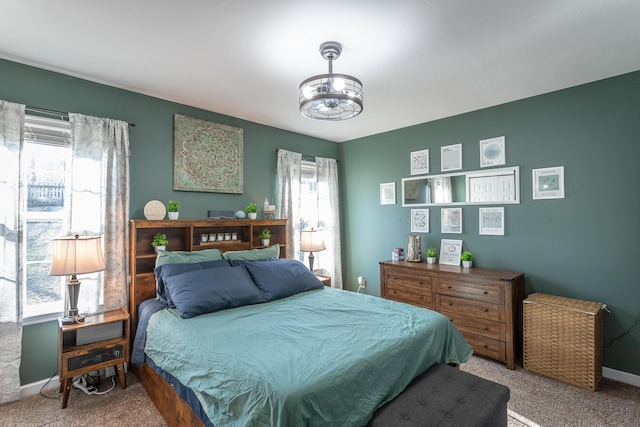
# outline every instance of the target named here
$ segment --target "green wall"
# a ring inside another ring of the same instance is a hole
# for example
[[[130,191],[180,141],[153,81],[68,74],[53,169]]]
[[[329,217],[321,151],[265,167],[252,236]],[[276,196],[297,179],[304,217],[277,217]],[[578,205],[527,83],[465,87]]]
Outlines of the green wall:
[[[282,148],[313,156],[340,158],[339,145],[334,143],[178,104],[4,60],[0,60],[0,99],[53,110],[75,112],[95,116],[125,120],[136,125],[130,128],[130,211],[132,218],[143,218],[144,205],[150,200],[157,199],[167,203],[170,198],[181,203],[180,219],[205,218],[209,209],[242,210],[253,200],[261,206],[266,196],[272,202],[275,188],[277,149]],[[240,195],[173,191],[173,114],[178,114],[242,128],[244,143],[244,193]],[[56,321],[24,327],[23,356],[20,372],[22,385],[50,377],[57,367],[57,342]]]
[[[507,166],[520,166],[521,205],[505,205],[506,236],[478,236],[478,207],[463,207],[463,235],[440,235],[440,208],[431,208],[430,230],[422,244],[439,247],[440,238],[462,238],[465,248],[475,252],[475,266],[516,270],[525,272],[527,293],[540,292],[604,302],[613,312],[605,315],[605,344],[633,326],[640,311],[640,281],[634,274],[634,260],[640,256],[640,249],[634,241],[640,234],[637,218],[640,211],[640,169],[636,164],[640,158],[640,120],[640,72],[629,74],[557,92],[339,144],[305,136],[27,66],[0,59],[0,99],[51,109],[119,119],[137,123],[131,130],[131,217],[140,219],[145,202],[156,198],[166,203],[170,198],[181,202],[181,218],[203,218],[208,209],[241,209],[254,199],[260,205],[265,197],[273,198],[277,147],[314,155],[340,159],[344,284],[354,291],[358,274],[367,278],[366,293],[379,295],[379,261],[389,259],[393,248],[407,246],[410,209],[395,205],[379,206],[379,183],[396,181],[399,202],[401,178],[409,176],[409,152],[430,148],[432,173],[439,172],[441,146],[463,143],[463,170],[479,170],[479,139],[506,135]],[[244,194],[240,195],[172,191],[173,117],[175,113],[242,128],[244,132]],[[56,369],[57,339],[56,322],[24,327],[21,378],[23,384],[50,377]],[[605,366],[640,376],[640,333],[637,328],[605,349]],[[531,169],[552,166],[565,166],[566,199],[532,201]]]
[[[526,278],[526,293],[540,292],[606,303],[612,312],[604,315],[604,366],[640,375],[640,328],[609,345],[610,341],[632,327],[640,313],[640,284],[635,263],[640,256],[640,246],[636,241],[640,235],[640,167],[640,71],[577,87],[348,142],[341,144],[344,171],[342,208],[346,227],[344,270],[345,282],[355,291],[355,277],[361,275],[368,278],[366,293],[379,295],[379,261],[390,259],[393,247],[407,247],[410,209],[401,207],[401,178],[410,176],[409,158],[412,151],[430,149],[432,174],[440,171],[440,146],[463,143],[463,170],[479,170],[479,140],[505,135],[507,166],[520,166],[521,204],[505,206],[506,236],[479,236],[478,231],[478,206],[463,206],[463,234],[440,234],[440,207],[430,208],[430,234],[423,234],[423,256],[427,245],[439,248],[442,238],[463,239],[465,248],[474,252],[474,266],[522,271]],[[532,168],[565,166],[565,199],[532,200]],[[396,182],[398,204],[380,206],[379,201],[379,183]]]

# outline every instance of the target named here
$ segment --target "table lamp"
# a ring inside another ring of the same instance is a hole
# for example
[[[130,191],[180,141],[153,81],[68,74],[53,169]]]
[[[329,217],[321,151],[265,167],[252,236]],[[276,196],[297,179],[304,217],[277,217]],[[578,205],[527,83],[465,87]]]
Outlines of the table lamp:
[[[308,256],[309,262],[309,268],[313,273],[314,256],[313,252],[321,251],[326,249],[324,241],[322,234],[322,230],[315,230],[312,228],[309,230],[301,230],[301,240],[300,249],[301,251],[310,252]]]
[[[50,275],[55,276],[71,276],[67,286],[69,298],[69,307],[68,314],[63,319],[64,324],[78,323],[84,321],[84,316],[78,314],[78,297],[81,282],[78,281],[77,274],[86,274],[105,270],[105,263],[102,253],[100,236],[82,236],[76,235],[57,238],[53,238],[53,246],[52,263]]]

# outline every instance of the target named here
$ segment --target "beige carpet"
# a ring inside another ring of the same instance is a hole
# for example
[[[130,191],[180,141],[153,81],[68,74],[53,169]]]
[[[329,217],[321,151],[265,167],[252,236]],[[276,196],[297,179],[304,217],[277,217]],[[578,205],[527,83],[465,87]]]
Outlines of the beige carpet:
[[[520,367],[513,371],[507,370],[504,365],[490,360],[474,356],[462,369],[487,379],[507,385],[511,390],[509,427],[566,426],[640,426],[640,389],[604,378],[597,392],[592,392],[526,371]],[[61,400],[56,390],[48,390],[43,393],[54,398],[46,398],[39,395],[30,396],[20,401],[0,406],[0,427],[67,426],[71,427],[126,426],[163,426],[167,425],[148,397],[142,385],[132,373],[127,376],[128,386],[124,391],[117,385],[112,392],[99,396],[89,396],[76,389],[72,389],[67,409],[60,409]],[[110,383],[101,385],[101,389],[107,388]]]
[[[508,386],[512,392],[507,408],[541,426],[586,427],[640,426],[640,388],[604,378],[595,392],[558,381],[526,370],[519,363],[516,370],[507,370],[503,364],[481,357],[473,356],[470,362],[462,365],[461,369],[479,376]]]

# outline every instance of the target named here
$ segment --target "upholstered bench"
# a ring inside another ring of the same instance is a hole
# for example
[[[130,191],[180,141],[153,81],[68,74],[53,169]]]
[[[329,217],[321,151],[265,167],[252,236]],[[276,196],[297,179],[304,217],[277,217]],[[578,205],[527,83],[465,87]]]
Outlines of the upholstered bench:
[[[374,427],[457,426],[492,426],[507,426],[507,403],[510,397],[510,390],[506,386],[486,380],[448,365],[436,364],[414,380],[403,393],[377,410],[367,426]]]

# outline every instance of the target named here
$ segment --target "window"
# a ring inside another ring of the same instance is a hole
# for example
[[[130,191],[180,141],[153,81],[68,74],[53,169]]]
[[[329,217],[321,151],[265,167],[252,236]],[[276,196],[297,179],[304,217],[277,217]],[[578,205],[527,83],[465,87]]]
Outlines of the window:
[[[21,168],[24,200],[22,216],[23,220],[23,246],[25,250],[25,265],[23,269],[24,297],[24,318],[30,318],[54,313],[58,314],[63,311],[65,294],[65,277],[50,276],[52,239],[67,234],[69,219],[69,171],[71,155],[69,123],[63,120],[26,115],[25,120],[25,132],[23,149],[21,155]]]
[[[302,160],[301,165],[301,183],[300,218],[300,230],[312,228],[324,228],[324,224],[319,219],[317,188],[317,168],[315,162]],[[314,253],[315,259],[314,270],[323,268],[320,253]],[[300,260],[308,266],[307,252],[300,251]]]

